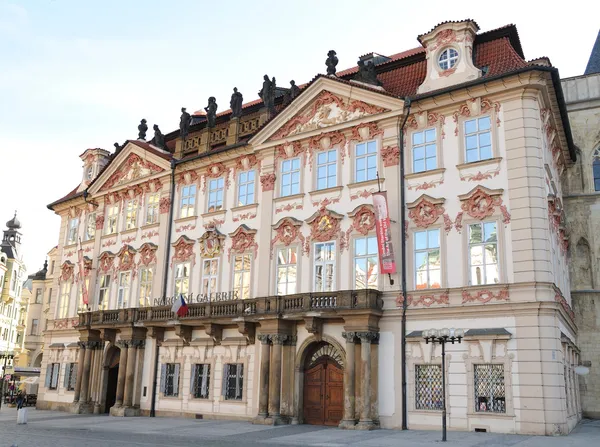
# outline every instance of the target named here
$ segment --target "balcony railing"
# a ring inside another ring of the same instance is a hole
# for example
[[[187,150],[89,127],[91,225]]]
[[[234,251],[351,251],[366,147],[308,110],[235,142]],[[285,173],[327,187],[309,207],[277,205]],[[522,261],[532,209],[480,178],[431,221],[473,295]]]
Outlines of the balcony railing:
[[[171,306],[159,306],[87,312],[79,314],[80,326],[111,326],[136,323],[150,325],[163,323],[174,320],[187,321],[221,319],[258,316],[265,315],[287,315],[300,314],[312,311],[333,312],[355,310],[382,310],[383,302],[380,291],[368,289],[362,290],[302,294],[222,301],[211,301],[196,303],[188,303],[189,309],[186,315],[178,318],[171,310]]]

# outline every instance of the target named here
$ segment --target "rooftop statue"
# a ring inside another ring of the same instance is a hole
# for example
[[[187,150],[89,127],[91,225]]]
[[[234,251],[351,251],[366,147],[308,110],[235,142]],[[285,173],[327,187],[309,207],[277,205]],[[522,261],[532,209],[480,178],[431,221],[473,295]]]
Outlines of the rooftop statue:
[[[232,111],[231,116],[233,118],[238,118],[242,116],[243,95],[236,89],[238,88],[234,87],[230,102],[230,107]]]
[[[326,59],[327,73],[329,75],[335,75],[336,73],[336,67],[338,63],[338,58],[336,57],[336,53],[333,49],[328,52],[328,58]]]
[[[180,135],[183,140],[185,140],[186,139],[189,132],[189,128],[191,123],[191,115],[187,112],[185,107],[182,107],[181,110],[182,113],[180,119]]]
[[[289,104],[293,99],[299,95],[300,91],[299,87],[296,84],[294,80],[290,80],[290,87],[286,92],[284,98],[284,104]]]
[[[146,133],[148,129],[147,123],[146,119],[142,119],[138,128],[139,133],[138,134],[138,138],[141,140],[145,140],[146,138]]]
[[[271,114],[275,112],[274,102],[275,96],[275,88],[276,84],[274,76],[271,81],[268,76],[269,75],[264,75],[264,79],[262,88],[259,92],[259,96],[262,98],[264,105]]]
[[[373,62],[366,63],[360,59],[357,63],[358,67],[358,72],[354,78],[357,81],[377,86],[381,86],[383,84],[377,79],[377,75],[375,70],[375,66]]]
[[[162,149],[165,149],[165,140],[164,136],[161,132],[158,125],[156,123],[153,127],[154,131],[154,136],[152,140],[150,142],[151,144]]]
[[[218,106],[216,102],[216,98],[214,97],[209,97],[208,102],[208,106],[204,108],[207,114],[207,127],[210,128],[214,128],[216,124],[216,114]]]

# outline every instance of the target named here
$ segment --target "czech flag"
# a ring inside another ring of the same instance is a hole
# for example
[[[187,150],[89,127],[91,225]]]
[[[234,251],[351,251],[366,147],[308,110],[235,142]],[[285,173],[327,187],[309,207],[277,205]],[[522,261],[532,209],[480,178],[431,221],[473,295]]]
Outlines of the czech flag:
[[[183,294],[180,294],[180,296],[174,300],[173,304],[171,309],[173,313],[175,313],[180,317],[182,317],[186,315],[188,311],[188,306],[184,299]]]

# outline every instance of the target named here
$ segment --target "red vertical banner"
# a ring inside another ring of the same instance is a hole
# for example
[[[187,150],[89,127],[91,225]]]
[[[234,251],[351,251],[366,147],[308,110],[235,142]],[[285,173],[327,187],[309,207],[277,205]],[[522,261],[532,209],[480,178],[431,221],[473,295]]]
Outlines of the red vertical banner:
[[[375,226],[377,234],[379,258],[380,262],[380,273],[396,273],[396,264],[392,241],[390,220],[387,203],[387,196],[386,192],[372,193],[376,224]]]
[[[81,282],[82,301],[86,306],[89,305],[89,301],[88,292],[86,284],[85,272],[85,268],[83,256],[83,249],[81,244],[81,240],[79,239],[78,259],[79,269],[79,275]]]

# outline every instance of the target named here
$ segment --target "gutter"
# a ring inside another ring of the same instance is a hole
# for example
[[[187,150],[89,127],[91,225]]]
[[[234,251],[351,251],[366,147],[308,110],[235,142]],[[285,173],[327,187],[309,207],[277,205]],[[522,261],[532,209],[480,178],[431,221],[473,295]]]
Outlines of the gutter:
[[[169,262],[173,222],[175,187],[175,170],[178,162],[174,159],[171,159],[171,180],[170,184],[171,188],[170,193],[170,202],[168,228],[165,249],[164,274],[162,284],[162,296],[166,297],[168,281]],[[154,365],[152,389],[150,417],[156,417],[156,412],[157,377],[159,362],[159,344],[158,339],[155,339],[155,358]]]

